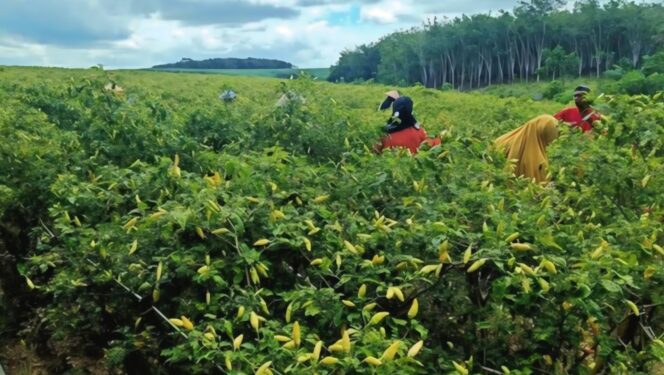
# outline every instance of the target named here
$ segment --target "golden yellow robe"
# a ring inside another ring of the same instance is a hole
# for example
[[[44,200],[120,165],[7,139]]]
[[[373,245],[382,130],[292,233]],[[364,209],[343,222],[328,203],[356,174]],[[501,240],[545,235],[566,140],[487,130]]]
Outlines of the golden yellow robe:
[[[520,127],[512,131],[501,136],[495,140],[495,144],[500,148],[505,150],[508,160],[515,160],[516,163],[514,172],[516,176],[524,176],[529,178],[533,178],[538,182],[547,182],[548,161],[546,153],[546,147],[554,140],[558,137],[557,119],[549,115],[541,115],[529,121]]]

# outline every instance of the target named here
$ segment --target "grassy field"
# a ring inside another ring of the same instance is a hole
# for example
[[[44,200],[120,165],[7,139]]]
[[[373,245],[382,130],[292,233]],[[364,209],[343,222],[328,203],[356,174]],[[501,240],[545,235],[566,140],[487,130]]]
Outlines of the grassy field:
[[[601,109],[612,116],[605,135],[585,136],[560,124],[561,136],[546,148],[552,183],[545,186],[514,176],[502,150],[497,150],[492,140],[537,115],[557,112],[564,103],[482,93],[445,92],[418,87],[397,88],[414,100],[416,117],[442,144],[412,155],[401,149],[372,153],[388,114],[376,110],[389,86],[333,84],[314,80],[185,73],[18,68],[0,68],[0,140],[0,194],[0,360],[13,372],[40,369],[49,374],[111,373],[304,375],[553,374],[656,374],[664,361],[664,343],[655,339],[664,333],[664,230],[664,100],[659,97],[610,97]],[[276,106],[277,97],[291,91],[307,99]],[[219,101],[218,93],[229,87],[239,94],[234,102]],[[108,82],[116,82],[123,90],[108,90]]]
[[[338,113],[339,118],[347,118],[355,131],[366,131],[367,127],[379,129],[385,121],[387,114],[376,110],[388,90],[397,89],[404,95],[410,95],[414,100],[417,119],[430,131],[436,132],[452,127],[468,130],[467,124],[471,122],[485,125],[480,127],[473,126],[471,130],[486,132],[486,139],[521,123],[529,118],[542,113],[556,113],[564,104],[546,100],[535,101],[529,98],[511,97],[500,98],[496,95],[479,92],[446,92],[420,87],[398,87],[375,84],[368,85],[336,84],[325,82],[312,82],[303,86],[296,81],[291,81],[296,90],[301,90],[311,101],[308,106],[316,110],[320,107],[329,107]],[[140,70],[122,70],[101,72],[88,69],[34,68],[7,67],[0,74],[1,83],[27,85],[36,82],[42,82],[46,85],[63,85],[70,79],[102,74],[125,88],[126,95],[160,100],[171,108],[175,117],[185,118],[200,107],[216,108],[221,105],[217,97],[222,90],[230,88],[237,92],[239,97],[235,110],[247,114],[264,112],[273,109],[276,101],[281,95],[281,81],[289,85],[289,80],[282,80],[269,77],[248,77],[219,74],[203,74],[183,72],[177,74]]]
[[[543,80],[539,82],[520,82],[509,84],[496,84],[478,89],[472,91],[477,92],[486,93],[494,96],[503,97],[509,97],[530,98],[536,100],[544,99],[545,94],[552,84],[550,80]],[[559,101],[572,100],[572,93],[574,88],[579,85],[585,85],[591,88],[593,94],[598,95],[603,92],[603,86],[610,80],[604,79],[599,79],[592,77],[582,77],[562,80],[557,82],[560,88],[560,92],[553,96],[557,97]]]
[[[174,68],[172,69],[149,69],[154,70],[168,72],[175,72],[207,74],[219,74],[237,76],[271,77],[278,78],[287,78],[292,75],[296,75],[301,72],[305,72],[324,81],[329,75],[329,68],[288,69],[184,69]]]

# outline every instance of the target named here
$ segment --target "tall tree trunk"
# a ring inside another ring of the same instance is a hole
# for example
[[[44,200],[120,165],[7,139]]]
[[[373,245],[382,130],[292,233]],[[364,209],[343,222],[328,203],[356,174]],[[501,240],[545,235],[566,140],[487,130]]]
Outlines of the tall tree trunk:
[[[468,90],[472,90],[473,89],[474,75],[474,64],[469,64],[468,71],[468,84],[467,88]]]
[[[498,76],[496,77],[498,82],[499,83],[503,83],[503,71],[502,62],[500,57],[499,55],[497,59],[498,69]]]
[[[455,71],[455,61],[452,60],[451,55],[448,50],[448,52],[446,54],[449,64],[451,76],[451,83],[454,88],[456,88],[455,82],[456,84],[455,76],[456,72]]]
[[[578,42],[579,41],[575,38],[574,42],[575,46],[575,52],[578,57],[578,76],[581,77],[583,69],[583,53],[579,51]]]
[[[447,69],[444,56],[441,53],[440,57],[441,67],[442,76],[441,85],[446,83],[447,81]]]
[[[427,79],[428,79],[426,67],[426,66],[422,64],[420,65],[421,71],[421,80],[422,84],[426,87],[427,83]]]
[[[596,76],[598,79],[600,75],[600,71],[602,48],[601,44],[602,36],[602,26],[600,22],[598,25],[598,32],[595,38],[594,37],[595,43],[594,41],[595,52],[596,72]]]
[[[513,44],[510,44],[509,54],[508,67],[508,72],[510,84],[514,82],[515,72],[516,60],[514,46]]]
[[[636,68],[639,62],[640,54],[640,42],[639,45],[637,48],[632,48],[632,60],[631,58],[632,65],[635,69]]]
[[[525,49],[525,44],[520,36],[518,36],[519,44],[519,48],[517,48],[517,61],[519,68],[519,79],[522,80],[524,76],[525,70],[525,62],[526,64],[525,57],[526,54]]]
[[[433,81],[431,87],[437,87],[437,76],[434,68],[434,64],[433,60],[430,60],[429,63],[429,80],[432,81]]]
[[[526,47],[524,52],[525,58],[525,75],[526,83],[530,82],[529,81],[530,69],[531,62],[530,47],[529,39],[527,37],[526,42]]]
[[[492,57],[490,52],[486,55],[489,57],[485,59],[485,63],[484,65],[486,69],[486,72],[485,79],[489,87],[492,83]]]
[[[537,46],[536,45],[537,65],[536,69],[537,73],[537,82],[541,81],[540,80],[540,72],[543,53],[545,39],[546,33],[546,24],[545,20],[542,20],[542,36]]]

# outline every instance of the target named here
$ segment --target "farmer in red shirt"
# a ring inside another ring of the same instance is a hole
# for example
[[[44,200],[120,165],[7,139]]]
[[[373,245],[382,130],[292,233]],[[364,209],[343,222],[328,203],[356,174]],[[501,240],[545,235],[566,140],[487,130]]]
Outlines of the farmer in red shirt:
[[[425,130],[417,121],[413,115],[413,102],[408,96],[400,96],[395,99],[388,95],[388,100],[392,105],[392,116],[383,130],[388,134],[381,139],[381,143],[374,145],[374,151],[380,153],[383,149],[397,147],[410,149],[411,154],[416,154],[421,144],[426,143],[433,147],[440,144],[440,139],[434,139],[428,138]],[[389,108],[389,104],[385,105],[381,105],[381,109],[385,109]]]
[[[593,122],[601,120],[601,116],[595,109],[591,107],[586,95],[591,91],[589,87],[581,85],[576,88],[574,93],[575,107],[566,108],[554,115],[555,118],[569,124],[570,126],[579,128],[584,132],[590,132],[593,128]]]

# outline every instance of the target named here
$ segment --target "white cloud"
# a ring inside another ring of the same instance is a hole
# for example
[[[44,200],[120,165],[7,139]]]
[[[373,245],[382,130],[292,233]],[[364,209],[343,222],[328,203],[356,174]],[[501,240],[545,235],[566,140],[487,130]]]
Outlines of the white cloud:
[[[259,57],[283,59],[301,67],[325,67],[334,63],[343,49],[374,41],[391,32],[420,24],[427,15],[455,14],[460,11],[487,11],[491,9],[506,8],[512,0],[445,1],[425,0],[218,0],[68,0],[63,7],[46,6],[47,16],[39,12],[39,6],[27,7],[22,0],[1,0],[0,11],[10,12],[0,16],[0,64],[45,65],[76,67],[87,67],[100,63],[112,68],[141,68],[163,63],[178,61],[182,57],[197,59],[217,57]],[[17,8],[24,17],[19,21],[11,16],[12,4],[22,4]],[[34,0],[44,4],[51,4],[44,0]]]
[[[402,2],[392,1],[383,2],[373,5],[363,6],[361,9],[361,18],[364,20],[385,24],[398,22],[400,16],[405,15],[405,7]]]
[[[37,44],[27,43],[17,43],[7,38],[4,43],[0,43],[0,60],[6,60],[5,64],[12,65],[48,65],[48,60],[47,49],[43,46]]]
[[[275,28],[276,33],[280,36],[284,37],[288,39],[292,39],[295,35],[295,33],[293,29],[286,25],[280,25]]]

